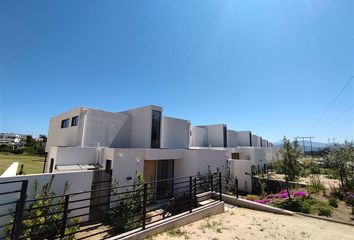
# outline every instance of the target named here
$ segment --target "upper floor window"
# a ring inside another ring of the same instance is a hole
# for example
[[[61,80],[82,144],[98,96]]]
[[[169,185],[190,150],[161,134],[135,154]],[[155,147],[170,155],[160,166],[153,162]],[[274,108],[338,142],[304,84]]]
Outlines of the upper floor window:
[[[61,124],[61,128],[65,128],[69,127],[70,118],[69,120],[69,118],[67,119],[62,120]]]
[[[232,154],[231,158],[234,159],[239,159],[239,153],[232,153]]]
[[[226,126],[223,126],[223,144],[226,149],[227,146],[227,130]]]
[[[160,148],[160,137],[161,119],[161,113],[160,111],[152,110],[152,120],[151,137],[151,148]]]
[[[74,116],[76,117],[72,117],[71,126],[78,126],[79,120],[79,116]]]

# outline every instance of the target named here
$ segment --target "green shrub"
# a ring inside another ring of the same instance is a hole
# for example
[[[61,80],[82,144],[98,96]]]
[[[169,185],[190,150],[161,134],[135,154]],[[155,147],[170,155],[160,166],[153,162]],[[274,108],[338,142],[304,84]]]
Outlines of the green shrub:
[[[321,206],[318,208],[318,215],[320,216],[324,216],[328,217],[332,216],[332,211],[329,207]]]
[[[330,206],[337,208],[338,206],[338,202],[336,198],[334,197],[330,197],[328,200]]]
[[[324,193],[326,189],[325,188],[324,184],[321,181],[319,177],[320,176],[311,176],[310,179],[310,183],[308,187],[307,188],[308,192],[311,193],[317,194],[321,192],[323,192]]]
[[[107,213],[107,220],[108,224],[112,226],[113,230],[118,233],[137,228],[141,226],[141,221],[139,221],[142,213],[143,193],[144,182],[141,176],[137,176],[134,182],[133,189],[129,191],[122,196],[118,195],[118,181],[115,181],[112,185],[112,191],[113,199],[114,203]]]
[[[32,240],[33,239],[39,240],[50,239],[56,239],[60,237],[62,226],[62,221],[57,221],[63,218],[64,206],[64,197],[58,197],[51,189],[54,177],[53,175],[49,182],[44,185],[40,191],[38,191],[38,183],[37,178],[34,183],[34,201],[27,205],[26,208],[29,211],[24,211],[23,219],[21,226],[22,229],[21,234],[26,239]],[[79,229],[79,219],[75,218],[66,221],[67,226],[71,226],[65,229],[65,234],[70,235],[64,238],[66,239],[72,239],[75,237],[71,235]],[[5,233],[11,234],[12,230],[12,225],[10,225],[5,229]],[[63,196],[69,188],[68,182],[65,182]]]
[[[250,194],[249,193],[246,197],[247,200],[254,201],[259,199],[260,198],[256,195]]]
[[[311,207],[312,203],[311,199],[301,198],[293,198],[295,199],[287,200],[277,203],[276,204],[277,207],[280,207],[291,211],[298,212],[306,213],[307,214],[311,212]]]

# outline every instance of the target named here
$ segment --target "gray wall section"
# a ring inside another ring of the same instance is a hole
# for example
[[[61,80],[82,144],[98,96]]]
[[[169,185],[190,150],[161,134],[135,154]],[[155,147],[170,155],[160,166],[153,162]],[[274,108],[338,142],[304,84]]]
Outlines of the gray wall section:
[[[164,117],[162,118],[161,141],[161,148],[170,148],[185,149],[189,147],[189,133],[190,125],[189,121],[173,118],[168,117]]]
[[[130,110],[122,113],[128,114],[132,117],[131,132],[131,137],[130,139],[131,147],[138,148],[150,148],[151,146],[151,136],[152,114],[152,110],[157,110],[162,112],[162,108],[157,107],[153,106],[146,106],[146,107]]]
[[[99,142],[101,147],[130,147],[130,132],[131,126],[130,122],[131,116],[126,114],[118,113],[114,113],[97,110],[90,109],[87,113],[86,120],[85,132],[84,137],[84,147],[96,147]]]
[[[230,147],[237,147],[237,132],[233,130],[227,130],[227,146]]]
[[[237,142],[238,146],[250,146],[250,137],[251,131],[237,131]]]

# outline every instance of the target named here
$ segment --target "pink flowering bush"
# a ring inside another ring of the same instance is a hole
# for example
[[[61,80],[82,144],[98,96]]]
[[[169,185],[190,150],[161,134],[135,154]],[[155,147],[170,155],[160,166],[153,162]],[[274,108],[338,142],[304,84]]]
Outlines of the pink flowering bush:
[[[281,201],[287,199],[289,196],[287,190],[281,190],[280,192],[275,194],[271,194],[267,195],[264,199],[254,199],[255,202],[263,204],[267,204],[271,203],[276,200],[279,201],[279,200]],[[290,195],[296,198],[302,198],[307,197],[307,193],[303,190],[299,190],[301,191],[290,191]]]

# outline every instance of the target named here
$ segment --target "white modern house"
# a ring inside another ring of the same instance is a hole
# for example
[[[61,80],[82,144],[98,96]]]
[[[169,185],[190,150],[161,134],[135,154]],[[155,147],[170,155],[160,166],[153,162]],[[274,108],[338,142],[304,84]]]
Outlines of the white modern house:
[[[45,168],[45,172],[61,172],[99,169],[112,170],[112,176],[118,179],[121,184],[131,184],[137,175],[142,175],[147,182],[202,173],[221,171],[226,175],[248,179],[247,185],[251,184],[249,175],[252,165],[262,168],[275,155],[275,150],[262,143],[267,141],[247,131],[239,131],[231,130],[224,124],[193,126],[186,120],[163,116],[163,108],[152,105],[121,112],[110,112],[80,107],[54,117],[50,120],[47,145],[48,155]],[[246,185],[242,183],[241,189]],[[246,189],[251,190],[250,185]],[[242,169],[238,169],[242,164]]]

